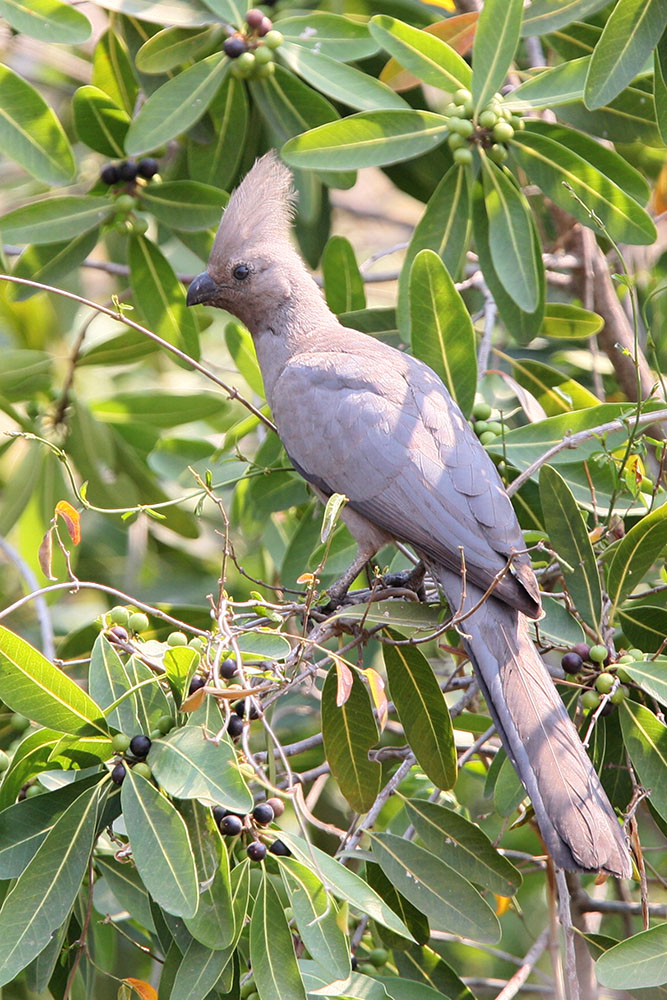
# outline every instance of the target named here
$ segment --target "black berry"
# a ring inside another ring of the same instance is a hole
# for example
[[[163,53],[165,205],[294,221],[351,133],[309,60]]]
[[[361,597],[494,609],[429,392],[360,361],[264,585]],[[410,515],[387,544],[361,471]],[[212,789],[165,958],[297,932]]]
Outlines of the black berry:
[[[252,812],[253,818],[255,822],[261,825],[266,825],[272,822],[274,818],[274,810],[267,802],[256,805]]]
[[[116,166],[112,164],[109,164],[103,168],[100,175],[102,182],[110,186],[115,184],[118,182],[119,178],[118,170]]]
[[[253,720],[258,718],[258,713],[256,708],[250,703],[247,704],[247,699],[236,702],[233,707],[235,712],[240,718],[244,718],[247,714],[249,719]],[[246,708],[248,708],[249,712],[246,712]]]
[[[269,847],[269,852],[278,856],[291,856],[292,853],[288,847],[283,841],[276,839]]]
[[[258,841],[254,841],[247,847],[247,854],[250,859],[254,861],[263,861],[267,853],[267,849],[266,845]]]
[[[581,670],[583,666],[583,659],[577,652],[568,652],[561,658],[561,665],[564,671],[569,674],[578,674]]]
[[[268,17],[264,16],[261,21],[256,30],[259,37],[263,37],[269,33],[273,28],[273,23]]]
[[[150,738],[142,734],[140,734],[132,738],[129,747],[131,753],[136,759],[141,759],[146,757],[151,747],[151,742]]]
[[[141,159],[137,165],[137,171],[138,175],[145,179],[151,179],[154,175],[158,173],[159,167],[158,161],[154,158],[148,157]]]
[[[229,814],[227,809],[223,807],[218,805],[218,806],[213,807],[212,813],[215,823],[219,824],[222,819]]]
[[[232,657],[227,657],[220,665],[220,673],[223,678],[230,679],[237,675],[238,669],[236,662]]]
[[[227,729],[228,735],[234,739],[240,736],[243,730],[243,722],[240,717],[233,715],[230,718]]]
[[[590,656],[590,646],[583,642],[578,642],[572,647],[572,651],[580,656],[584,661],[589,660]]]
[[[229,814],[220,819],[219,828],[222,834],[226,836],[236,836],[241,833],[243,826],[242,820],[237,815]]]
[[[247,43],[240,36],[232,36],[223,42],[223,49],[225,53],[229,58],[235,59],[248,50]]]
[[[258,28],[262,22],[265,16],[260,9],[250,9],[245,16],[246,22],[248,26],[254,29]]]
[[[132,161],[124,161],[117,167],[119,180],[129,182],[135,180],[137,173],[137,164]]]
[[[111,780],[117,785],[121,785],[126,775],[126,769],[123,763],[119,762],[114,767],[111,772]]]
[[[129,635],[127,631],[124,627],[116,625],[110,628],[107,633],[110,642],[112,643],[116,642],[121,643],[125,643],[129,641]]]
[[[195,675],[192,679],[189,686],[189,695],[192,695],[206,685],[206,678],[200,675]]]
[[[274,816],[275,818],[280,817],[284,813],[285,807],[284,803],[281,798],[275,797],[271,797],[266,800],[266,804],[268,804],[273,810]]]

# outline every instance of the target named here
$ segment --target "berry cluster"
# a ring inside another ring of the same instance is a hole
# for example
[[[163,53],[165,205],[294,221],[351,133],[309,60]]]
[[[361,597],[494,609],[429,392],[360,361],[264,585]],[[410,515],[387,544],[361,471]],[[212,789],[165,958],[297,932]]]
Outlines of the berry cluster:
[[[133,183],[139,176],[145,180],[150,180],[158,173],[159,165],[155,158],[148,157],[141,159],[138,163],[132,160],[122,162],[118,164],[107,164],[102,170],[100,176],[102,181],[109,186],[113,186],[119,183]]]
[[[501,422],[495,419],[491,419],[494,415],[494,411],[487,403],[479,402],[474,405],[472,412],[472,426],[480,441],[484,445],[491,443],[497,437],[503,433],[503,427]]]
[[[265,828],[284,812],[284,804],[280,798],[272,797],[265,801],[257,804],[250,814],[244,815],[230,811],[221,806],[213,807],[213,817],[222,835],[226,837],[237,837],[243,833],[251,835],[252,839],[246,849],[247,855],[251,860],[262,861],[266,857],[267,851],[278,856],[288,856],[292,853],[284,842],[276,838],[267,846],[263,841],[258,839],[258,828]]]
[[[494,162],[500,165],[504,163],[508,155],[506,143],[511,140],[516,130],[524,127],[523,120],[503,106],[503,96],[497,92],[489,103],[475,116],[472,95],[467,89],[461,88],[454,93],[452,102],[443,110],[448,119],[449,132],[448,143],[452,151],[455,163],[464,166],[472,164],[474,145],[481,147]]]
[[[112,745],[119,759],[114,766],[111,772],[111,779],[117,785],[121,785],[125,779],[128,765],[136,772],[149,780],[153,776],[150,766],[145,762],[153,741],[145,734],[138,734],[132,737],[119,733],[112,738]],[[165,716],[160,719],[155,735],[159,736],[173,728],[174,720],[170,717]]]
[[[242,79],[252,78],[259,79],[271,76],[275,70],[273,53],[283,42],[283,35],[273,28],[272,21],[258,9],[250,9],[245,16],[247,27],[245,31],[236,31],[225,40],[223,47],[225,53],[232,61],[231,73],[237,78]]]
[[[570,651],[564,654],[561,660],[561,665],[565,673],[571,675],[582,675],[587,685],[581,699],[584,710],[594,710],[599,707],[603,696],[607,696],[603,708],[602,714],[608,714],[613,710],[613,706],[622,702],[628,698],[630,691],[624,683],[632,679],[622,665],[644,659],[644,655],[641,650],[634,648],[616,658],[604,644],[597,644],[590,646],[583,642],[575,644]],[[602,667],[609,668],[602,671]]]

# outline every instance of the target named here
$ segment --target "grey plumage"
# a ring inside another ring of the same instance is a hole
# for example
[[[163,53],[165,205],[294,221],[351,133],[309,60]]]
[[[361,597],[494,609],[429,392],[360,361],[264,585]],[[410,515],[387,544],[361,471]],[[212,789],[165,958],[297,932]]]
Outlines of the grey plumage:
[[[293,201],[290,172],[270,153],[257,162],[232,197],[222,219],[206,271],[191,283],[188,304],[202,302],[230,310],[246,324],[253,336],[269,403],[283,444],[295,467],[323,497],[336,491],[350,498],[343,516],[359,544],[361,563],[392,537],[411,544],[437,578],[453,610],[459,607],[461,590],[461,545],[464,549],[467,591],[464,608],[473,607],[511,556],[511,566],[488,600],[464,624],[466,646],[498,731],[532,801],[544,841],[558,866],[631,875],[631,863],[624,835],[574,727],[529,636],[527,619],[541,616],[540,596],[514,512],[494,466],[441,381],[425,364],[370,337],[342,326],[330,311],[290,241],[290,219]]]

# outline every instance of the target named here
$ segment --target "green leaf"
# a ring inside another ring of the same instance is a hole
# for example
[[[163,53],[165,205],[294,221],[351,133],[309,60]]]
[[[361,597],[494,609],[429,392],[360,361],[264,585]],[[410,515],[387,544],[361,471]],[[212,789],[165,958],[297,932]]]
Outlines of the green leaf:
[[[411,337],[412,353],[438,374],[466,416],[470,414],[474,401],[477,379],[477,367],[475,335],[471,319],[463,300],[439,255],[431,249],[423,249],[417,254],[411,266],[409,280],[409,295],[411,315]]]
[[[174,273],[169,263],[155,244],[143,236],[132,236],[129,241],[128,259],[130,268],[130,280],[136,303],[146,320],[151,331],[197,360],[199,356],[198,331],[194,317],[187,309],[184,288]]]
[[[667,145],[667,31],[662,35],[654,54],[654,99],[657,124],[663,143]]]
[[[408,742],[423,770],[434,784],[441,789],[452,788],[456,781],[457,771],[456,751],[451,720],[445,699],[429,663],[417,647],[383,645],[382,649],[391,695]],[[399,638],[398,634],[391,632],[392,638]]]
[[[0,17],[4,18],[15,31],[48,43],[64,43],[70,45],[80,44],[87,41],[91,33],[91,24],[81,11],[60,0],[0,0]]]
[[[355,972],[345,979],[332,981],[327,972],[317,963],[311,960],[300,959],[299,964],[310,1000],[323,996],[332,1000],[339,998],[343,1000],[386,1000],[388,994],[381,982],[377,979]]]
[[[214,123],[214,134],[210,141],[204,145],[194,139],[189,142],[187,149],[189,174],[194,180],[215,186],[218,190],[227,188],[235,177],[245,144],[248,128],[249,105],[246,88],[243,82],[227,74],[208,111]]]
[[[135,867],[129,864],[118,862],[114,858],[97,856],[95,860],[96,867],[104,879],[119,904],[140,924],[148,930],[154,926],[151,911],[150,898]]]
[[[596,135],[609,141],[620,143],[630,143],[637,139],[648,145],[659,146],[663,145],[656,124],[652,82],[651,78],[637,77],[633,84],[625,89],[608,105],[594,111],[589,111],[582,102],[574,102],[559,109],[559,118],[574,128],[579,129],[589,135]]]
[[[151,36],[141,47],[136,54],[136,66],[139,71],[149,74],[159,74],[167,72],[191,60],[195,60],[210,48],[218,33],[208,28],[198,31],[176,27],[168,27]]]
[[[643,68],[667,25],[667,8],[662,0],[618,0],[607,21],[592,56],[585,89],[585,103],[590,110],[607,104],[623,90]]]
[[[470,68],[463,58],[450,46],[435,35],[426,32],[394,18],[384,15],[375,15],[369,22],[370,31],[379,44],[407,70],[427,84],[451,93],[462,87],[471,87],[472,75]]]
[[[95,642],[92,650],[88,678],[88,689],[90,694],[103,710],[107,708],[130,689],[132,685],[124,664],[116,651],[102,632]],[[141,732],[137,713],[136,698],[133,694],[120,703],[106,718],[109,725],[123,733],[134,734]]]
[[[628,532],[615,549],[607,574],[606,587],[611,602],[610,621],[613,621],[618,605],[632,592],[649,570],[667,544],[667,505],[662,505],[644,517]]]
[[[593,336],[599,332],[604,326],[604,319],[597,314],[571,303],[546,303],[545,312],[540,335],[557,339],[578,339]]]
[[[185,919],[186,928],[193,937],[208,948],[219,951],[229,946],[234,938],[236,929],[231,891],[229,859],[225,841],[221,838],[209,809],[194,800],[183,804],[181,811],[187,827],[194,854],[200,891],[197,913],[194,917]]]
[[[0,395],[9,401],[14,402],[27,400],[34,396],[48,391],[51,387],[53,374],[53,358],[47,353],[42,351],[19,349],[14,350],[10,349],[3,351],[2,369],[0,373]]]
[[[196,27],[204,25],[218,23],[219,18],[214,15],[209,7],[196,0],[163,0],[156,6],[155,0],[97,0],[97,5],[111,11],[159,25],[178,25],[184,27]]]
[[[256,899],[250,926],[250,960],[257,989],[263,1000],[306,1000],[306,994],[294,951],[292,936],[285,918],[284,909],[274,888],[264,873]]]
[[[667,981],[667,922],[640,932],[608,949],[595,963],[595,973],[601,985],[609,988],[630,990],[632,995],[640,988],[663,986]]]
[[[288,639],[277,632],[267,628],[259,628],[238,636],[238,646],[240,651],[253,656],[258,659],[284,660],[292,650]]]
[[[174,730],[162,739],[153,740],[148,761],[160,786],[172,796],[183,799],[204,799],[245,815],[252,807],[252,797],[238,768],[235,753],[229,741],[223,737],[216,743],[214,739],[215,733],[207,733],[195,725]]]
[[[28,83],[6,66],[0,65],[0,86],[3,96],[0,111],[0,139],[4,155],[15,161],[36,178],[46,184],[63,184],[71,181],[75,173],[75,162],[69,142],[57,117],[37,91]],[[3,239],[14,242],[13,238],[9,237],[3,226]]]
[[[429,940],[430,932],[427,918],[403,896],[399,893],[388,879],[378,864],[367,860],[365,866],[365,875],[369,886],[376,891],[401,918],[412,934],[414,940],[420,944],[424,944]],[[414,947],[398,935],[382,927],[379,931],[382,940],[398,951]]]
[[[378,741],[378,732],[367,690],[357,675],[353,673],[350,693],[346,702],[338,707],[337,702],[337,671],[333,666],[328,673],[323,687],[321,704],[322,726],[325,754],[341,792],[355,811],[364,813],[371,807],[380,789],[381,765],[368,759],[368,749]]]
[[[158,185],[147,185],[141,192],[142,208],[152,213],[158,221],[173,228],[187,232],[194,232],[215,227],[219,224],[222,211],[228,201],[227,193],[213,186],[193,181],[181,180],[165,182]]]
[[[279,836],[290,848],[299,861],[307,867],[314,869],[334,895],[346,901],[355,908],[365,913],[373,919],[395,933],[410,940],[411,936],[406,926],[380,896],[366,881],[323,851],[283,829]]]
[[[46,947],[52,934],[62,925],[77,895],[88,864],[94,841],[98,811],[109,787],[95,787],[78,797],[67,809],[53,827],[5,899],[0,914],[0,986],[12,982],[19,972]]]
[[[110,28],[100,36],[93,55],[92,84],[105,93],[114,103],[123,108],[130,116],[134,112],[138,90],[138,86],[125,41],[114,28]]]
[[[474,994],[462,981],[449,964],[442,959],[434,950],[428,947],[411,947],[401,952],[395,952],[394,959],[401,980],[408,980],[426,983],[446,996],[460,1000],[475,1000]]]
[[[655,652],[660,648],[667,633],[667,610],[663,607],[640,604],[636,602],[631,602],[618,609],[617,615],[619,624],[625,635],[635,647],[648,652]]]
[[[0,218],[0,230],[5,241],[22,244],[33,243],[38,244],[51,243],[77,237],[97,227],[114,212],[109,199],[87,196],[62,196],[39,200],[7,213]]]
[[[119,392],[107,400],[101,400],[93,404],[92,408],[96,417],[109,424],[146,424],[154,428],[169,428],[208,418],[219,412],[223,402],[217,393],[204,391],[204,392],[185,394],[153,392],[148,395],[144,392]]]
[[[426,249],[435,251],[441,258],[450,276],[456,280],[466,251],[470,211],[470,190],[467,172],[454,165],[444,175],[430,199],[414,231],[399,276],[397,310],[399,326],[404,338],[409,342],[410,332],[409,282],[412,263],[420,251]]]
[[[600,219],[613,239],[641,245],[653,243],[656,237],[655,225],[645,211],[610,178],[576,152],[547,135],[541,127],[535,128],[530,122],[524,131],[516,133],[512,143],[512,153],[530,178],[538,184],[546,195],[585,225],[597,228],[588,211],[594,212]],[[570,186],[587,208],[582,207],[563,184]]]
[[[311,957],[327,970],[332,979],[346,979],[351,973],[349,941],[339,926],[337,908],[329,897],[321,880],[304,865],[292,858],[277,857],[280,871],[300,936]]]
[[[124,142],[130,122],[128,114],[111,100],[105,93],[93,86],[85,86],[80,88],[73,94],[72,107],[74,118],[74,126],[79,139],[92,149],[110,158],[122,158]]]
[[[99,229],[94,228],[73,239],[62,242],[26,246],[11,272],[16,276],[43,283],[52,285],[75,272],[96,246],[99,238]],[[15,301],[22,301],[38,293],[38,290],[27,286],[14,286],[12,294]]]
[[[440,145],[446,137],[448,129],[447,118],[427,111],[404,110],[362,113],[315,128],[287,142],[282,151],[282,158],[291,166],[308,169],[356,169],[361,167],[386,165],[415,157]]]
[[[532,313],[538,306],[540,294],[539,290],[541,259],[536,256],[533,235],[533,221],[526,199],[509,179],[507,174],[484,155],[482,159],[483,173],[484,199],[488,218],[489,246],[494,267],[508,294],[521,309]]]
[[[552,545],[561,562],[561,568],[572,602],[583,619],[597,632],[602,611],[602,594],[600,588],[600,579],[593,549],[584,521],[571,491],[562,476],[547,464],[540,471],[540,498],[545,525]]]
[[[522,884],[522,875],[508,860],[499,853],[485,833],[475,824],[465,819],[462,815],[434,802],[420,799],[412,799],[404,802],[410,820],[427,849],[468,880],[498,895],[511,897]]]
[[[560,106],[583,99],[583,90],[590,61],[589,57],[581,57],[554,67],[537,71],[510,93],[505,100],[505,106],[514,112],[529,112],[545,108]]]
[[[638,685],[649,695],[664,705],[667,705],[667,659],[660,657],[655,660],[644,660],[631,663],[623,664],[623,668]]]
[[[237,322],[229,322],[225,328],[225,342],[236,367],[254,393],[264,399],[265,393],[263,381],[256,354],[253,340],[246,327]]]
[[[150,151],[174,138],[191,127],[203,116],[221,84],[229,68],[229,61],[220,50],[202,60],[161,86],[149,96],[130,127],[126,141],[126,152],[130,155],[139,155]]]
[[[621,724],[625,746],[641,783],[650,793],[651,803],[667,822],[667,786],[664,780],[665,770],[667,766],[667,727],[648,709],[630,700],[626,700],[620,704]]]
[[[583,21],[590,16],[607,5],[608,0],[532,0],[530,7],[525,11],[521,33],[523,36],[542,35],[548,32],[552,32],[575,21]]]
[[[200,657],[194,649],[189,647],[174,647],[167,650],[164,656],[163,661],[170,687],[179,708],[185,692],[186,685],[194,672],[194,665],[199,662]]]
[[[31,732],[21,740],[13,755],[9,769],[5,773],[0,788],[0,809],[15,802],[18,794],[26,781],[43,771],[52,766],[49,762],[52,750],[59,742],[61,734],[48,729],[41,729],[35,732]]]
[[[503,85],[512,61],[519,41],[523,8],[523,0],[486,0],[477,24],[473,49],[472,92],[476,116]]]
[[[511,359],[512,373],[520,385],[529,390],[549,416],[598,405],[600,401],[591,392],[557,369],[552,368],[537,361],[521,359],[517,360]]]
[[[320,53],[290,42],[286,41],[280,46],[279,54],[290,69],[322,93],[353,108],[363,111],[402,109],[407,107],[406,102],[389,87],[363,72]]]
[[[367,25],[340,15],[314,9],[305,14],[290,15],[280,18],[279,28],[285,39],[298,45],[321,53],[341,62],[355,61],[375,54],[380,47],[370,34]]]
[[[324,281],[325,298],[330,309],[337,314],[365,308],[366,302],[364,283],[355,256],[354,250],[349,240],[343,236],[332,236],[326,244],[322,258],[322,273]]]
[[[453,869],[428,851],[409,841],[390,833],[372,834],[372,852],[385,874],[399,891],[428,917],[432,928],[486,942],[495,943],[500,939],[500,927],[493,911],[473,886]]]
[[[128,769],[121,790],[122,811],[135,863],[145,886],[155,901],[167,912],[182,917],[193,917],[197,910],[199,891],[192,849],[185,823],[173,806],[150,781]]]
[[[125,668],[132,687],[136,689],[133,696],[139,728],[138,732],[148,733],[155,729],[160,718],[166,715],[172,715],[173,710],[160,685],[160,677],[140,659],[140,655],[134,655],[125,663]]]
[[[13,710],[41,725],[63,733],[77,733],[87,730],[95,729],[106,735],[106,725],[102,722],[100,708],[67,674],[53,666],[42,654],[28,643],[0,625],[0,698]]]

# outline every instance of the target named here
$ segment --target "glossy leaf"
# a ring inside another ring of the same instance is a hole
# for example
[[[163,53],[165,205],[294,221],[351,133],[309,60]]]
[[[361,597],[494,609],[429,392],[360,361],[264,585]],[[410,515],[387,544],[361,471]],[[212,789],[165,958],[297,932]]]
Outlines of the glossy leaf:
[[[36,178],[44,183],[56,185],[71,181],[75,172],[75,162],[69,142],[57,117],[38,92],[27,82],[7,66],[0,66],[0,87],[2,91],[2,110],[0,114],[0,139],[4,155],[15,161]],[[2,233],[5,240],[10,240],[3,223]]]
[[[186,824],[193,850],[200,892],[196,916],[184,920],[188,932],[198,941],[207,947],[216,950],[224,949],[231,944],[236,932],[230,881],[229,857],[224,841],[220,836],[210,810],[197,801],[189,801],[182,805],[181,812]]]
[[[472,46],[479,15],[478,11],[471,11],[449,17],[445,20],[425,25],[423,29],[425,33],[431,34],[447,44],[462,56],[468,53]],[[418,78],[403,68],[398,60],[391,58],[380,74],[380,79],[398,92],[416,87],[419,83]]]
[[[427,84],[451,93],[462,87],[469,87],[472,79],[471,69],[463,58],[449,45],[436,36],[405,23],[395,18],[384,15],[375,15],[369,23],[371,33],[378,43],[408,71]]]
[[[591,15],[607,5],[607,0],[532,0],[529,8],[525,11],[521,33],[523,36],[542,35],[548,32],[552,32],[575,21],[583,21]]]
[[[285,39],[302,47],[310,49],[342,62],[355,61],[373,55],[378,51],[379,45],[369,32],[368,27],[364,24],[342,15],[314,9],[305,14],[288,15],[280,18],[279,28]]]
[[[198,333],[194,317],[187,309],[184,289],[174,273],[169,263],[155,244],[143,236],[134,236],[130,238],[128,258],[130,267],[130,279],[136,301],[151,331],[197,360],[199,356]]]
[[[325,298],[330,309],[337,314],[365,308],[366,302],[364,283],[355,256],[354,250],[349,240],[342,236],[332,236],[327,243],[322,258],[322,269]]]
[[[620,705],[621,723],[625,746],[642,785],[649,790],[652,804],[667,822],[667,786],[664,780],[665,769],[667,765],[667,726],[648,709],[630,700],[626,700]]]
[[[368,166],[381,166],[412,158],[434,148],[445,140],[448,129],[447,119],[431,112],[406,110],[363,113],[321,126],[291,140],[283,147],[282,156],[287,163],[298,168],[315,169],[355,169]]]
[[[136,66],[142,73],[159,74],[167,72],[191,60],[196,59],[209,49],[216,35],[208,28],[196,32],[178,27],[168,27],[151,36],[138,51],[136,55]]]
[[[100,229],[94,228],[70,240],[61,242],[27,246],[17,260],[12,272],[15,276],[46,284],[54,285],[63,278],[70,276],[89,255],[98,243]],[[13,295],[17,301],[22,301],[38,293],[37,289],[18,285],[14,286]]]
[[[624,664],[623,667],[634,681],[652,698],[667,706],[667,660],[664,656],[653,660],[645,660]]]
[[[612,237],[623,242],[649,244],[655,241],[655,226],[646,212],[609,177],[580,155],[545,133],[541,128],[535,129],[529,123],[524,131],[516,133],[512,145],[513,154],[530,178],[538,184],[546,195],[585,225],[597,228],[590,215],[589,209],[599,217]],[[587,207],[581,205],[564,186],[566,182]]]
[[[537,361],[521,359],[517,360],[511,359],[512,372],[519,385],[530,391],[544,411],[547,417],[600,404],[600,400],[587,389],[558,370]]]
[[[372,835],[372,850],[375,859],[398,890],[427,916],[433,929],[449,932],[476,940],[494,943],[500,939],[500,927],[493,912],[471,883],[437,857],[418,845],[390,833],[381,833]]]
[[[156,674],[147,664],[143,663],[139,655],[132,655],[124,666],[131,685],[135,690],[134,699],[139,727],[138,731],[148,733],[155,729],[161,716],[172,715],[172,707],[160,685],[160,675]]]
[[[76,733],[94,728],[105,734],[106,728],[102,721],[100,708],[69,676],[51,664],[41,653],[20,637],[0,625],[0,697],[13,711],[18,712],[43,726],[65,733]]]
[[[512,61],[519,41],[523,8],[523,0],[487,0],[480,14],[473,49],[473,67],[472,90],[475,112],[479,113],[503,84]]]
[[[168,913],[183,917],[193,917],[197,910],[199,891],[192,849],[185,823],[173,806],[150,781],[128,768],[121,790],[122,811],[135,863],[145,885],[154,900]]]
[[[5,899],[0,912],[0,986],[12,982],[19,972],[47,946],[52,933],[61,926],[74,902],[87,867],[95,836],[97,816],[102,794],[96,787],[78,797],[66,810],[55,824]]]
[[[50,729],[40,729],[35,732],[31,732],[21,740],[13,755],[9,769],[5,772],[0,788],[0,808],[4,808],[14,803],[22,787],[30,778],[52,766],[49,762],[52,750],[59,742],[61,734]]]
[[[221,51],[202,60],[161,86],[148,97],[131,126],[126,139],[126,152],[131,155],[139,155],[151,151],[185,131],[193,125],[203,116],[222,82],[229,66],[229,62]]]
[[[541,330],[542,335],[557,339],[578,339],[593,336],[599,332],[604,326],[604,319],[597,314],[571,303],[546,303],[545,308],[545,313]]]
[[[18,349],[14,350],[10,349],[3,352],[3,364],[0,373],[0,395],[12,402],[22,401],[30,399],[32,395],[47,392],[51,387],[53,375],[53,358],[44,351]]]
[[[264,873],[258,892],[250,924],[250,960],[256,984],[262,1000],[306,1000],[306,994],[294,951],[292,938],[279,897]]]
[[[209,108],[209,112],[214,122],[214,135],[207,144],[202,144],[194,139],[188,143],[188,166],[193,180],[212,185],[219,190],[228,188],[236,174],[245,143],[247,133],[249,112],[247,92],[243,82],[228,74]]]
[[[108,199],[88,196],[63,196],[39,200],[9,212],[0,218],[0,230],[5,241],[22,244],[33,243],[38,244],[51,243],[77,237],[99,226],[113,211],[111,203]]]
[[[327,675],[322,692],[321,710],[322,714],[322,729],[326,757],[330,765],[332,774],[338,783],[341,792],[355,811],[364,813],[371,807],[380,789],[381,765],[368,759],[368,749],[378,741],[378,731],[367,692],[361,680],[355,675],[349,697],[339,708],[336,703],[337,682],[335,670],[331,669]]]
[[[252,654],[259,659],[272,659],[280,661],[284,660],[291,651],[290,643],[286,637],[273,630],[266,628],[259,628],[240,635],[237,640],[239,649],[242,653]]]
[[[300,937],[311,956],[336,979],[345,979],[351,972],[349,942],[338,924],[338,914],[336,906],[328,896],[325,888],[320,879],[309,868],[292,858],[278,858],[281,874],[293,911]]]
[[[547,69],[541,70],[528,78],[507,96],[505,104],[510,110],[524,113],[544,108],[561,106],[583,98],[583,91],[590,59],[585,56]]]
[[[375,890],[400,917],[418,944],[424,944],[429,940],[430,930],[427,918],[411,903],[395,889],[378,864],[367,860],[365,866],[365,877],[369,886]],[[407,947],[414,947],[386,928],[380,928],[379,932],[382,939],[396,949],[396,954]]]
[[[113,858],[97,856],[95,860],[95,865],[117,901],[135,920],[148,929],[154,928],[151,912],[150,898],[135,867],[131,865],[117,861]]]
[[[667,633],[667,608],[656,606],[641,604],[637,602],[627,602],[623,607],[619,608],[617,613],[619,625],[634,647],[650,652],[655,652],[660,648]]]
[[[91,655],[88,678],[88,689],[90,694],[103,710],[106,709],[130,689],[132,685],[124,663],[105,635],[101,633],[95,641]],[[138,720],[135,695],[131,695],[119,704],[117,708],[105,716],[109,725],[123,733],[134,734],[142,731]]]
[[[238,769],[233,748],[225,737],[217,743],[213,740],[214,733],[205,733],[199,726],[189,726],[174,730],[164,738],[153,740],[148,760],[161,787],[176,798],[189,799],[204,799],[244,815],[252,807],[252,798]]]
[[[172,647],[165,653],[163,661],[170,687],[179,708],[187,685],[193,674],[195,669],[195,664],[199,662],[199,654],[191,647]]]
[[[130,123],[130,119],[126,112],[115,104],[107,95],[94,86],[80,87],[73,95],[72,106],[74,118],[74,126],[79,139],[92,149],[110,158],[122,158],[124,142]]]
[[[585,102],[588,108],[593,109],[607,104],[623,90],[643,68],[667,25],[667,8],[662,0],[619,0],[607,20],[592,56],[585,89]]]
[[[654,57],[654,99],[657,124],[663,144],[667,145],[667,30],[662,36],[655,50]]]
[[[593,111],[588,110],[582,102],[576,102],[560,107],[559,117],[564,122],[589,135],[595,135],[607,140],[620,143],[626,143],[639,140],[646,144],[658,146],[662,144],[656,123],[652,81],[646,78],[638,77],[609,104]]]
[[[118,392],[109,399],[100,400],[93,404],[92,409],[96,417],[109,424],[145,424],[155,428],[169,428],[199,420],[203,420],[219,411],[222,402],[219,396],[212,392],[195,392],[188,394],[154,392],[148,395],[144,392]]]
[[[237,322],[230,322],[225,328],[225,340],[228,349],[234,361],[235,366],[252,390],[261,398],[265,398],[265,393],[262,376],[260,371],[252,338],[250,334],[244,326]]]
[[[70,45],[80,44],[87,41],[91,33],[91,24],[81,11],[60,0],[0,0],[0,17],[4,18],[15,31],[48,43],[62,43]]]
[[[611,602],[611,621],[619,604],[641,581],[667,543],[667,505],[661,505],[634,525],[616,547],[607,572],[606,588]]]
[[[217,226],[228,197],[227,193],[213,186],[193,181],[168,181],[158,185],[149,185],[141,191],[141,203],[143,208],[149,211],[161,222],[173,228],[190,232],[195,232]]]
[[[417,253],[410,270],[409,293],[411,312],[411,341],[413,354],[432,368],[440,377],[466,416],[470,413],[474,402],[477,378],[476,341],[471,319],[462,298],[438,254],[428,248]]]
[[[662,986],[667,982],[667,924],[663,923],[638,933],[608,949],[595,963],[595,973],[601,985],[609,988],[630,990],[633,996],[639,989]]]
[[[185,27],[196,27],[204,25],[217,23],[218,19],[209,7],[197,0],[161,0],[158,6],[154,0],[97,0],[98,5],[110,11],[161,25],[173,25]]]
[[[408,247],[399,278],[397,311],[399,326],[404,338],[409,342],[410,332],[409,283],[412,263],[420,251],[426,249],[435,251],[441,258],[450,276],[456,280],[465,254],[470,212],[470,191],[467,172],[454,165],[444,175],[430,199],[422,216],[416,226]]]
[[[540,279],[538,264],[533,236],[533,221],[525,198],[509,179],[505,172],[484,156],[482,160],[483,170],[484,198],[488,219],[489,246],[494,267],[508,294],[521,309],[530,313],[537,308],[540,295],[539,289]]]
[[[138,90],[138,86],[125,41],[116,30],[110,28],[100,36],[93,54],[92,83],[129,114],[134,112]]]
[[[420,765],[437,787],[444,789],[451,788],[455,783],[457,774],[456,753],[451,721],[444,697],[428,661],[417,647],[405,646],[394,646],[386,644],[382,648],[391,696],[404,729],[406,738]]]
[[[328,97],[354,108],[363,111],[402,109],[406,107],[405,101],[384,84],[363,72],[320,53],[286,41],[279,48],[280,58],[288,65],[290,69]]]
[[[411,799],[404,803],[409,817],[425,847],[468,880],[498,895],[512,896],[522,884],[522,875],[503,855],[499,854],[486,834],[475,824],[464,818],[461,814],[429,800]]]

